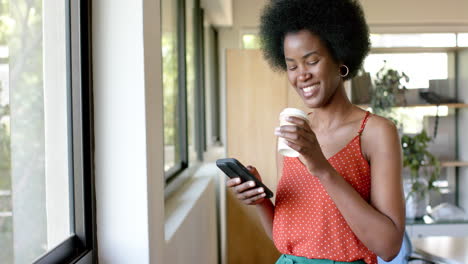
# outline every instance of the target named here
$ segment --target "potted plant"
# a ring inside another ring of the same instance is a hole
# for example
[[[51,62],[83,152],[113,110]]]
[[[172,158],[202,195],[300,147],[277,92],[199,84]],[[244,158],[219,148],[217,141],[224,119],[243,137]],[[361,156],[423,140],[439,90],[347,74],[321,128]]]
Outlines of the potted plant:
[[[407,180],[408,188],[406,196],[406,206],[407,218],[422,218],[426,213],[426,208],[429,203],[429,192],[432,190],[439,190],[433,183],[440,177],[440,163],[438,159],[428,151],[428,144],[431,140],[424,129],[422,132],[413,136],[407,135],[402,136],[401,141],[403,152],[403,167],[408,168],[410,172],[408,182]]]
[[[372,95],[371,101],[371,105],[373,113],[390,119],[395,122],[397,121],[392,116],[392,107],[399,105],[402,105],[406,103],[404,95],[404,92],[406,88],[403,84],[403,81],[408,83],[409,78],[404,72],[400,72],[394,69],[388,68],[384,60],[384,66],[377,72],[376,77],[374,81],[374,89]]]
[[[403,167],[409,170],[409,176],[406,182],[408,191],[406,193],[406,209],[407,218],[420,218],[426,214],[426,208],[429,203],[429,192],[438,188],[433,184],[440,177],[440,163],[438,159],[428,151],[428,144],[431,140],[425,130],[415,135],[401,135],[401,143],[403,150]],[[373,113],[392,120],[399,128],[400,133],[402,133],[402,123],[398,122],[396,113],[393,110],[395,106],[407,105],[403,94],[406,89],[404,83],[409,81],[409,77],[403,72],[389,68],[385,65],[377,72],[374,82],[374,88],[371,100],[371,105]]]

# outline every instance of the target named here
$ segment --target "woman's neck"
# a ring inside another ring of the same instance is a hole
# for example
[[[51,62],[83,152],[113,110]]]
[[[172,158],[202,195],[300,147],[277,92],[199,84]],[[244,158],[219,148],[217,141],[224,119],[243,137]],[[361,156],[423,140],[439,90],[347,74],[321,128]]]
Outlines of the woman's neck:
[[[314,128],[320,131],[332,129],[336,128],[340,126],[347,121],[347,120],[352,114],[354,106],[349,100],[345,92],[344,86],[342,83],[337,89],[335,93],[331,98],[327,104],[319,108],[314,109],[314,113],[311,117],[311,123]]]

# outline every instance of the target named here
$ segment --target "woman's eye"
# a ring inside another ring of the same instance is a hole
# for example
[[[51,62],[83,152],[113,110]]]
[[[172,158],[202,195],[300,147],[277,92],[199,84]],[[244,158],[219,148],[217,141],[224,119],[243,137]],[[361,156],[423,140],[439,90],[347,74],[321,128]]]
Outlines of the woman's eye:
[[[308,64],[310,65],[314,65],[318,63],[318,60],[313,60],[315,61],[309,61]]]
[[[288,70],[292,71],[296,69],[298,67],[296,66],[290,66],[289,65]]]

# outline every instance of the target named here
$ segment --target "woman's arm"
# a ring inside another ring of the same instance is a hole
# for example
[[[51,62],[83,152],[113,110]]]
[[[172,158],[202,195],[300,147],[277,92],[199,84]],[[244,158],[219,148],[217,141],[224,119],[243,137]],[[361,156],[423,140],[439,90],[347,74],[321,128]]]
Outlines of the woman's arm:
[[[265,193],[263,188],[256,188],[253,181],[251,181],[240,184],[240,178],[234,178],[227,181],[227,187],[231,188],[235,195],[238,200],[247,205],[256,205],[260,218],[262,224],[267,235],[272,239],[272,228],[274,212],[274,206],[270,199],[265,199]],[[256,177],[261,181],[261,178],[256,168],[251,166],[245,167]]]
[[[264,199],[264,201],[256,205],[259,216],[264,229],[269,238],[273,240],[272,231],[273,224],[274,210],[274,206],[270,199]]]
[[[239,178],[235,178],[227,181],[226,185],[232,189],[238,199],[242,202],[247,205],[256,205],[257,210],[260,217],[261,222],[266,234],[273,240],[272,233],[274,211],[275,207],[271,200],[264,198],[264,192],[259,192],[259,188],[256,188],[251,185],[254,182],[247,182],[239,185],[240,180]],[[278,179],[280,179],[282,174],[283,162],[283,157],[276,152],[276,163]],[[246,167],[257,179],[261,180],[261,177],[255,167],[251,166]]]
[[[323,155],[317,155],[321,150],[312,131],[303,124],[298,126],[304,128],[293,132],[289,131],[290,145],[301,153],[307,161],[307,166],[311,174],[319,178],[321,182],[354,233],[371,251],[386,261],[393,259],[398,253],[400,249],[405,227],[405,214],[401,175],[402,162],[400,142],[397,131],[393,123],[381,117],[374,116],[369,120],[362,136],[362,147],[369,159],[371,164],[371,203],[366,202],[352,186],[331,166]]]
[[[264,228],[267,235],[272,239],[272,228],[274,212],[274,206],[270,199],[265,199],[265,193],[263,188],[259,188],[255,187],[255,183],[252,181],[240,183],[240,178],[234,178],[227,181],[226,185],[233,191],[237,199],[243,203],[247,205],[256,205],[260,218],[262,224]],[[255,177],[261,181],[261,177],[255,167],[249,165],[246,167]]]
[[[318,176],[348,224],[356,235],[369,249],[386,261],[393,259],[398,253],[400,249],[405,227],[405,209],[401,178],[402,162],[400,142],[396,128],[390,121],[375,116],[368,121],[367,128],[362,136],[363,148],[370,160],[371,166],[371,204],[363,200],[356,190],[349,184],[333,169]]]

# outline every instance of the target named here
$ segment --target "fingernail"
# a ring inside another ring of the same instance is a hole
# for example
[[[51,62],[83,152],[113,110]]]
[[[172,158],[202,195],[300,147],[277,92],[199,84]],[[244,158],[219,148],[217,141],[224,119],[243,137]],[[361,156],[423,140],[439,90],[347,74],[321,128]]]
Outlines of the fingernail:
[[[280,136],[281,134],[281,132],[277,131],[276,130],[274,134],[277,136]]]
[[[249,181],[249,186],[251,187],[255,186],[255,184],[252,180],[250,183]]]
[[[264,193],[259,196],[264,197],[267,195]]]
[[[264,192],[264,189],[262,187],[258,189],[259,194],[260,193]]]
[[[293,118],[289,117],[288,116],[286,120],[289,121],[293,121]]]
[[[242,181],[238,178],[236,178],[235,181],[235,183],[240,183]]]

